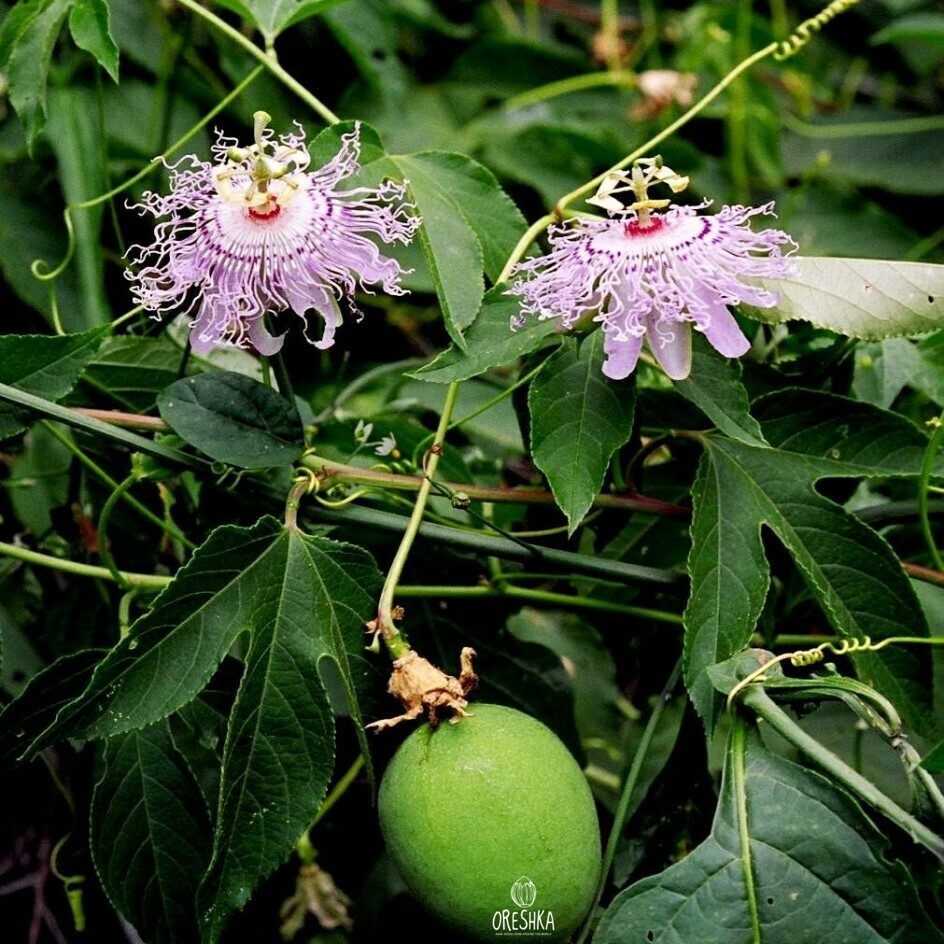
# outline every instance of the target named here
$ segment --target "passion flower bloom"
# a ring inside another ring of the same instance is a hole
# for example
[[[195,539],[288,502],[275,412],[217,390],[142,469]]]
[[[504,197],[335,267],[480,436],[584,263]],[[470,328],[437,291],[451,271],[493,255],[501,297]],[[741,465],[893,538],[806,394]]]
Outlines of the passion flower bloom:
[[[675,380],[687,378],[691,368],[691,329],[700,330],[720,353],[731,358],[743,355],[751,347],[728,307],[743,302],[763,308],[775,306],[779,298],[749,279],[787,277],[792,271],[791,261],[782,254],[782,246],[796,247],[788,234],[772,228],[754,233],[749,227],[752,216],[773,214],[773,203],[759,207],[725,206],[715,215],[703,215],[707,203],[694,207],[673,206],[663,213],[652,212],[653,206],[666,206],[669,202],[645,200],[645,186],[662,181],[680,190],[688,183],[660,164],[648,177],[629,186],[644,198],[625,209],[613,196],[614,183],[592,201],[610,210],[611,219],[579,218],[551,228],[549,238],[551,250],[547,255],[520,263],[515,271],[525,276],[508,290],[522,298],[521,313],[559,320],[562,328],[569,328],[588,316],[603,325],[606,359],[602,372],[611,379],[623,379],[634,371],[644,340],[667,375]]]
[[[353,312],[353,292],[378,283],[389,294],[405,294],[398,281],[405,272],[395,260],[383,256],[371,236],[388,243],[409,243],[421,221],[404,200],[406,183],[384,182],[377,188],[341,188],[341,182],[359,170],[359,127],[342,136],[340,152],[322,168],[308,172],[310,160],[303,134],[287,134],[275,139],[268,127],[269,115],[256,113],[255,145],[243,148],[219,134],[212,164],[189,155],[173,167],[169,195],[146,192],[139,208],[165,221],[156,224],[154,244],[129,249],[131,292],[144,309],[158,314],[179,311],[194,315],[190,339],[198,354],[218,345],[248,346],[267,356],[280,350],[284,337],[270,334],[264,317],[291,307],[306,323],[306,336],[316,348],[330,348],[342,319],[341,300]],[[306,313],[313,308],[325,321],[321,339],[310,336]]]

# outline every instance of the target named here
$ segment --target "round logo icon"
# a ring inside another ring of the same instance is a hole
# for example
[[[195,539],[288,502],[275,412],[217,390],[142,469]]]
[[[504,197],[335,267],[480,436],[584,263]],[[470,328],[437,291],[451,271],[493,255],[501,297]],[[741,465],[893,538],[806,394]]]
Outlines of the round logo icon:
[[[521,876],[512,886],[510,890],[510,895],[513,902],[520,908],[527,908],[534,904],[537,896],[537,889],[533,882],[525,876]]]

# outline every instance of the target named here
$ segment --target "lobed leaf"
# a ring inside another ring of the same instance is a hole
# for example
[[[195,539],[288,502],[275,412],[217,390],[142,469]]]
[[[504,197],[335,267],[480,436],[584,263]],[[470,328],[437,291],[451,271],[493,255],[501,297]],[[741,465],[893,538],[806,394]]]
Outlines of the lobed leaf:
[[[355,667],[347,653],[362,650],[365,618],[373,601],[371,589],[379,589],[379,576],[366,553],[349,546],[292,532],[276,542],[277,551],[268,567],[258,574],[265,579],[253,588],[254,622],[246,666],[229,722],[225,746],[212,861],[197,896],[203,942],[217,942],[231,913],[244,905],[258,881],[282,863],[303,830],[311,823],[330,780],[334,758],[334,728],[331,705],[319,672],[319,662],[327,656],[336,662],[348,696],[348,707],[366,753],[356,689],[364,669]]]
[[[155,944],[175,944],[196,939],[197,931],[193,894],[210,858],[210,817],[193,774],[176,749],[166,719],[141,730],[129,732],[105,741],[98,760],[99,773],[92,797],[90,835],[91,852],[101,884],[117,910],[148,935],[147,939]]]
[[[767,440],[778,448],[754,446],[719,436],[709,436],[693,490],[692,548],[689,560],[691,594],[685,613],[685,678],[694,704],[710,732],[714,728],[719,702],[705,671],[712,665],[729,658],[747,645],[764,605],[770,574],[761,539],[761,529],[768,526],[784,544],[811,591],[840,636],[855,638],[927,634],[927,623],[912,588],[887,542],[853,515],[815,491],[821,478],[879,475],[916,475],[928,440],[906,419],[868,405],[827,394],[798,391],[772,395],[760,401],[755,411]],[[930,723],[922,684],[926,669],[914,655],[904,654],[856,657],[856,666],[864,678],[892,699],[913,729],[928,731]]]

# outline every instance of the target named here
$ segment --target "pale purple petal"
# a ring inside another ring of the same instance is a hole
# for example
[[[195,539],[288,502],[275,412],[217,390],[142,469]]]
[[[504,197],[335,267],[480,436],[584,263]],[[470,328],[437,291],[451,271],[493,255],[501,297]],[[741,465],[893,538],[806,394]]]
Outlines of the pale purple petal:
[[[740,329],[735,318],[728,308],[721,303],[712,305],[710,319],[701,330],[715,349],[725,357],[738,357],[750,351],[751,344]]]
[[[672,323],[661,321],[655,323],[651,323],[647,331],[647,341],[651,351],[664,372],[673,380],[682,380],[688,377],[691,370],[692,351],[691,336],[691,324],[680,321]]]
[[[631,335],[621,340],[615,331],[604,331],[604,350],[607,356],[602,368],[603,374],[613,380],[620,380],[630,376],[635,369],[643,342],[643,335],[635,336]]]
[[[251,156],[239,162],[230,151],[238,142],[219,135],[214,149],[215,165],[188,156],[172,168],[170,194],[145,193],[139,208],[161,220],[155,227],[155,243],[129,249],[131,290],[139,304],[156,315],[197,311],[191,330],[194,349],[203,352],[216,345],[250,347],[265,355],[279,350],[283,336],[272,336],[262,318],[290,308],[303,318],[314,309],[325,319],[324,332],[305,332],[316,348],[330,347],[342,318],[339,300],[353,309],[353,292],[377,285],[390,294],[403,294],[399,279],[405,273],[397,261],[383,255],[375,241],[409,243],[421,222],[405,199],[406,183],[386,182],[375,188],[339,189],[339,183],[359,170],[359,127],[342,137],[339,153],[326,166],[307,172],[309,158],[302,133],[283,135],[277,140],[267,128],[262,135],[266,155],[286,172],[259,185]]]
[[[778,296],[760,286],[758,279],[788,277],[794,269],[789,256],[796,248],[789,235],[777,229],[750,230],[752,217],[773,214],[772,203],[759,207],[725,206],[716,215],[703,215],[704,204],[696,207],[674,207],[641,220],[633,210],[611,219],[577,219],[549,229],[550,252],[517,265],[515,273],[521,276],[507,291],[521,298],[521,315],[556,320],[566,329],[589,317],[603,325],[607,358],[603,373],[611,377],[627,377],[634,369],[643,335],[651,352],[669,376],[681,380],[691,370],[691,328],[701,331],[723,356],[742,356],[750,347],[729,308],[743,302],[759,307],[773,307]]]

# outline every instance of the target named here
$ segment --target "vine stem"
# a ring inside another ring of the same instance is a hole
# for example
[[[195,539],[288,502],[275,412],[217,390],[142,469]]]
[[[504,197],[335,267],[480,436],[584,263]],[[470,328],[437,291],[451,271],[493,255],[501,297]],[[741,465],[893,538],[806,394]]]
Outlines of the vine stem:
[[[394,622],[393,609],[396,590],[421,523],[432,487],[433,479],[443,449],[443,445],[459,390],[459,382],[454,382],[449,385],[434,441],[429,450],[424,465],[424,477],[418,489],[412,513],[393,561],[388,571],[379,599],[376,626],[391,656],[395,659],[401,657],[410,647],[402,637]]]
[[[221,18],[194,0],[177,0],[181,5],[207,21],[253,57],[276,78],[312,108],[328,125],[338,124],[342,120],[312,93],[281,66],[276,57],[271,38],[266,39],[268,49],[262,49],[244,35]]]
[[[119,489],[119,483],[103,469],[50,421],[41,421],[43,426],[83,465],[94,475],[114,490]],[[162,520],[147,507],[123,490],[120,495],[121,499],[147,520],[192,552],[198,546],[192,541],[170,520]]]
[[[322,488],[338,483],[369,485],[399,491],[420,491],[426,480],[422,477],[340,464],[315,455],[307,455],[300,462],[318,475]],[[462,493],[470,499],[491,502],[530,504],[555,504],[552,492],[535,489],[524,489],[446,482],[441,486],[452,493]],[[639,495],[600,493],[593,498],[593,507],[636,511],[685,520],[692,514],[687,507]]]
[[[746,770],[745,753],[746,749],[747,725],[743,717],[737,717],[731,730],[728,748],[731,767],[742,872],[752,933],[753,944],[761,944],[762,939],[754,871],[749,818],[747,809]]]
[[[603,895],[629,811],[631,801],[665,708],[671,698],[682,669],[682,660],[678,659],[660,694],[647,723],[625,780],[603,857],[600,880],[593,906],[577,940],[577,944],[584,944],[590,930],[595,911]]]
[[[161,591],[171,582],[172,578],[158,575],[118,572],[121,580],[116,581],[116,575],[107,568],[55,557],[12,544],[0,542],[0,555],[12,558],[31,564],[57,570],[75,575],[105,580],[111,582],[118,582],[125,586],[144,591]]]
[[[928,511],[928,498],[930,481],[934,466],[934,462],[944,438],[944,412],[936,420],[934,429],[927,447],[921,469],[918,486],[918,505],[920,522],[923,535],[935,567],[940,572],[944,572],[944,561],[938,549],[931,529]]]
[[[529,227],[516,245],[496,281],[496,285],[508,279],[514,267],[542,231],[550,224],[563,218],[565,209],[571,203],[596,189],[609,175],[630,165],[637,159],[646,155],[691,120],[716,98],[743,73],[778,50],[778,43],[774,42],[745,59],[734,68],[694,105],[675,121],[606,171],[560,198],[552,213],[546,214]]]
[[[778,48],[778,43],[773,42],[742,61],[723,78],[704,96],[680,117],[608,170],[567,194],[558,201],[555,214],[558,218],[565,207],[582,196],[595,190],[610,174],[623,169],[639,158],[647,155],[657,146],[694,118],[742,74],[756,64],[774,53]]]
[[[616,603],[606,600],[523,587],[502,583],[501,586],[487,585],[465,586],[413,585],[398,587],[398,596],[403,599],[441,599],[510,598],[553,606],[565,606],[604,612],[609,612],[676,625],[682,625],[682,615],[673,612]]]
[[[781,735],[827,773],[830,778],[879,811],[932,853],[944,863],[944,839],[892,801],[887,795],[808,734],[784,711],[776,704],[760,685],[751,685],[744,692],[742,703],[753,711]]]

